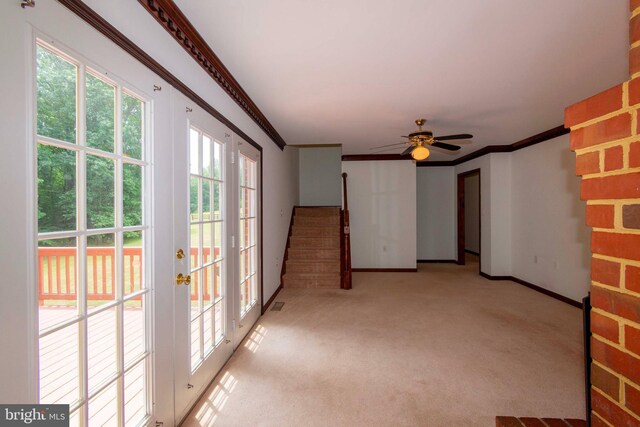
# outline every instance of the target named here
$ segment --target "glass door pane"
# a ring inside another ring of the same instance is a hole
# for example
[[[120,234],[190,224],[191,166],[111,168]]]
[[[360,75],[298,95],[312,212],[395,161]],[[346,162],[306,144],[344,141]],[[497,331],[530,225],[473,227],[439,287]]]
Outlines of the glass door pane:
[[[244,317],[249,310],[258,302],[258,242],[257,211],[258,201],[257,178],[257,161],[240,152],[239,157],[239,255],[240,318]]]

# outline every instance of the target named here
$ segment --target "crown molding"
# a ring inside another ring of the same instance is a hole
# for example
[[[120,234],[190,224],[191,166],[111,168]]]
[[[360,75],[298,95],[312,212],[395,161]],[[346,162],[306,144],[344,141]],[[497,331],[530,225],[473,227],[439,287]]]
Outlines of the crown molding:
[[[455,166],[491,153],[499,153],[512,152],[568,134],[570,130],[561,125],[514,143],[507,145],[493,145],[487,146],[459,158],[448,161],[421,161],[417,162],[416,167],[432,167]],[[412,160],[411,155],[389,154],[358,154],[354,155],[342,155],[342,161],[374,161],[397,160]]]
[[[153,58],[132,41],[103,18],[81,0],[58,0],[58,2],[68,9],[88,24],[106,37],[130,55],[188,98],[222,123],[239,136],[257,149],[262,151],[262,147],[244,132],[218,111]]]
[[[287,145],[283,139],[217,56],[184,14],[172,0],[137,0],[206,72],[252,119],[273,141],[282,150]]]

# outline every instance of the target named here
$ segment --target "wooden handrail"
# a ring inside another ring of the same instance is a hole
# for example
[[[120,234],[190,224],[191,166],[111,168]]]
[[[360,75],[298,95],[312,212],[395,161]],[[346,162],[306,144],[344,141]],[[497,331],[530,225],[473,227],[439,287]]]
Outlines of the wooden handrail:
[[[347,179],[347,173],[342,173],[343,189],[343,208],[341,212],[341,283],[343,289],[352,289],[352,284],[351,254],[350,247],[350,222],[348,204]]]

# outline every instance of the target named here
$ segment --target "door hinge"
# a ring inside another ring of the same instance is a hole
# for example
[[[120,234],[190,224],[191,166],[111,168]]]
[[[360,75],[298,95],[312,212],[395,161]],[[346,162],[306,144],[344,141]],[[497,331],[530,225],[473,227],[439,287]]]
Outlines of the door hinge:
[[[158,427],[162,426],[163,424],[164,423],[160,421],[156,421],[155,426]]]

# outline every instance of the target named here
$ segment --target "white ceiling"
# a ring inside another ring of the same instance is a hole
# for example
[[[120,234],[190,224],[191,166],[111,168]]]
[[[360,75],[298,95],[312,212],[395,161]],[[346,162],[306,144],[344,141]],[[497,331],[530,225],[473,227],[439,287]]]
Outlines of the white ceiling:
[[[628,79],[628,2],[595,0],[347,0],[250,0],[175,0],[179,6],[288,144],[343,144],[343,154],[372,154],[371,147],[402,141],[399,137],[415,129],[414,120],[424,116],[435,135],[473,133],[474,141],[455,154],[433,148],[431,160],[449,160],[488,145],[509,144],[560,125],[565,107]]]

